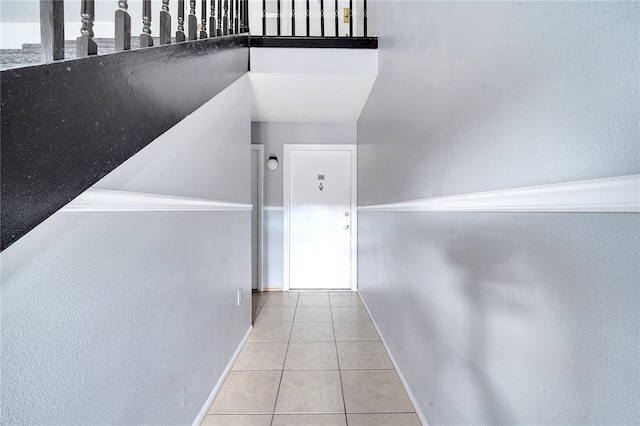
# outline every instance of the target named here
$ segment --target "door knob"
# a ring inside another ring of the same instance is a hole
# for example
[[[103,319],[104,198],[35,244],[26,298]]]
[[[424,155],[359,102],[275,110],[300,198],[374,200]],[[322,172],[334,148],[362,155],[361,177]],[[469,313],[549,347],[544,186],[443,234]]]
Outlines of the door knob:
[[[350,225],[346,225],[345,229],[350,229]]]

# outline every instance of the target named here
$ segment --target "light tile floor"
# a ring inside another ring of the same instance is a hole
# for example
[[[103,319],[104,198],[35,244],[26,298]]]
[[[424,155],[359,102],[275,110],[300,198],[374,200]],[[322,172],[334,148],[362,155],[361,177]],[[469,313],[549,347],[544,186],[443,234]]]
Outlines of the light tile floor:
[[[376,331],[356,292],[301,291],[257,293],[253,294],[254,329],[210,409],[202,425],[421,425]]]

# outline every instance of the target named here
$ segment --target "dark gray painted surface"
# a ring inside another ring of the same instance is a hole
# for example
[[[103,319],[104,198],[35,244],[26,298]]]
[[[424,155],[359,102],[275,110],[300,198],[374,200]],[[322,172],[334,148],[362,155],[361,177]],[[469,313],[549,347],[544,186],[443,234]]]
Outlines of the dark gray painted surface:
[[[640,220],[639,214],[359,213],[359,288],[430,424],[636,424],[640,418],[638,364]],[[359,206],[419,198],[640,173],[639,39],[640,3],[480,2],[370,2],[370,33],[379,35],[379,76],[358,123]]]
[[[378,49],[378,39],[375,37],[323,37],[267,36],[251,36],[251,47],[298,48],[319,48]]]
[[[2,107],[1,116],[2,218],[2,250],[7,247],[149,143],[201,106],[248,71],[248,35],[196,41],[24,68],[3,71],[1,75]]]

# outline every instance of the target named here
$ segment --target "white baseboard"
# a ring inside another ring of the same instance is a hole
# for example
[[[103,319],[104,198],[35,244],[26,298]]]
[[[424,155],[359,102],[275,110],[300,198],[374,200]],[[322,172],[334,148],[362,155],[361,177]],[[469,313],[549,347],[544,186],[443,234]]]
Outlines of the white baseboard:
[[[408,396],[420,421],[423,426],[430,426],[413,393],[403,375],[381,331],[371,313],[370,310],[365,301],[362,297],[359,291],[358,292],[359,296],[371,320],[392,363]]]
[[[249,337],[253,327],[253,325],[251,325],[239,345],[235,352],[210,395],[206,401],[202,409],[194,421],[193,426],[199,426],[202,422],[207,414],[214,400],[231,370],[240,353]]]

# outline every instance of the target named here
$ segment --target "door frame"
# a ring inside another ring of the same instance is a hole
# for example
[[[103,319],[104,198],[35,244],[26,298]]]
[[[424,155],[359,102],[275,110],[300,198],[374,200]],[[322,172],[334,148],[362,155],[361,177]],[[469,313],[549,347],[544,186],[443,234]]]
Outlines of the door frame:
[[[352,292],[357,290],[357,145],[353,144],[283,144],[283,291],[288,291],[290,287],[290,231],[289,227],[290,215],[290,201],[289,197],[290,189],[290,153],[296,151],[346,151],[351,152],[351,252],[351,275],[350,279]]]
[[[263,221],[264,199],[264,144],[251,144],[251,151],[257,151],[258,159],[257,163],[258,167],[257,173],[258,181],[258,192],[257,196],[258,200],[258,206],[253,206],[257,208],[258,217],[257,221],[258,231],[257,241],[258,247],[257,259],[258,267],[257,276],[258,282],[258,286],[257,290],[260,292],[264,292],[263,273]]]

